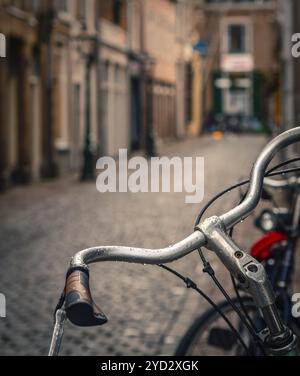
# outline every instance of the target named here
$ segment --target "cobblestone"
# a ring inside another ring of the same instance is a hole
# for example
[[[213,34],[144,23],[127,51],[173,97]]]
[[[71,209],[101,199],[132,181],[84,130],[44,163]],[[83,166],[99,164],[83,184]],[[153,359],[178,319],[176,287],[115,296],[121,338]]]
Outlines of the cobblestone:
[[[71,256],[82,248],[104,244],[121,244],[130,246],[159,247],[176,242],[191,232],[196,215],[201,205],[188,205],[184,203],[184,194],[172,193],[141,194],[123,193],[99,194],[94,183],[80,184],[73,178],[41,183],[30,187],[17,187],[0,197],[0,290],[7,297],[7,319],[1,319],[0,332],[0,355],[47,355],[52,329],[52,313],[64,283],[65,273]],[[168,355],[173,354],[180,338],[195,317],[208,306],[191,291],[185,289],[181,282],[158,267],[118,263],[103,263],[91,267],[91,287],[95,300],[109,317],[109,324],[99,328],[77,328],[68,323],[66,327],[62,350],[62,355]],[[159,152],[164,155],[205,156],[205,201],[221,189],[248,174],[252,163],[266,141],[262,136],[227,136],[218,142],[207,136],[200,139],[165,145]],[[203,275],[197,255],[192,254],[172,265],[180,271],[194,278],[200,286],[216,300],[220,299],[207,276]],[[250,219],[241,224],[236,236],[243,247],[249,247],[257,232],[252,228]],[[236,202],[237,194],[233,193],[216,204],[210,214],[222,213]],[[209,255],[224,287],[230,286],[228,274],[213,255]]]

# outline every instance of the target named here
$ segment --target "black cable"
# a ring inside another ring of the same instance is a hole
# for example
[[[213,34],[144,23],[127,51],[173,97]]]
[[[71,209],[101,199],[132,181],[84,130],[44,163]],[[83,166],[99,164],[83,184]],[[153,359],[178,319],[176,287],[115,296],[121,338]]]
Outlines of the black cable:
[[[297,168],[292,168],[284,170],[280,170],[279,172],[274,172],[270,173],[267,175],[268,177],[272,176],[283,175],[294,172],[298,172],[300,171],[300,167],[295,167]]]
[[[236,338],[244,348],[248,355],[250,355],[250,351],[239,333],[222,311],[203,291],[198,287],[196,283],[189,278],[185,277],[173,269],[164,265],[160,264],[162,265],[157,265],[167,271],[176,276],[180,279],[186,284],[187,288],[190,288],[194,290],[200,294],[216,311],[224,320],[227,324],[233,333],[236,337]]]
[[[215,275],[214,269],[213,269],[211,265],[205,258],[202,252],[202,251],[199,250],[199,254],[202,260],[203,264],[204,267],[203,272],[209,274],[215,284],[219,290],[223,295],[232,308],[236,313],[239,317],[241,321],[248,330],[256,344],[262,348],[263,349],[261,341],[257,334],[258,334],[255,329],[255,326],[252,325],[251,320],[249,323],[247,320],[247,315],[245,320],[244,316],[243,318],[242,312],[230,297],[219,281]]]
[[[240,317],[241,321],[245,326],[248,330],[257,344],[261,344],[261,341],[257,334],[258,334],[256,329],[254,325],[252,325],[252,320],[248,320],[248,315],[246,315],[246,319],[242,316],[242,312],[232,300],[226,291],[220,283],[216,276],[212,276],[212,278],[214,282],[220,291],[222,293],[233,309],[238,315]]]
[[[250,179],[248,179],[236,184],[219,193],[210,200],[202,209],[197,217],[195,225],[195,227],[199,224],[203,215],[206,211],[216,200],[232,190],[243,186],[249,183],[250,183]],[[296,158],[290,159],[279,164],[273,167],[265,173],[265,176],[273,176],[280,175],[284,173],[293,172],[295,171],[295,169],[281,171],[277,171],[275,175],[273,175],[273,172],[279,168],[287,165],[293,163],[300,161],[300,157]],[[296,171],[298,171],[297,167]]]
[[[243,186],[249,183],[251,179],[247,179],[228,188],[217,194],[210,200],[208,202],[201,210],[196,219],[195,226],[196,227],[200,222],[204,214],[213,203],[218,199],[227,193],[230,192],[235,189]],[[270,170],[270,171],[266,172],[265,177],[276,176],[286,174],[293,172],[300,171],[300,167],[283,170],[278,171],[273,173],[274,169],[278,168],[280,168],[276,166],[275,167]],[[281,164],[277,166],[281,166],[283,164]],[[287,163],[289,161],[286,161],[286,165]]]
[[[232,300],[223,287],[215,275],[214,269],[213,269],[211,265],[206,259],[203,253],[201,248],[199,248],[198,251],[199,254],[203,264],[203,272],[208,273],[209,275],[212,279],[216,286],[239,317],[241,321],[245,326],[248,330],[256,344],[260,346],[262,348],[261,340],[258,336],[254,326],[253,326],[251,321],[247,320],[247,316],[246,315],[246,320],[243,316],[241,311],[237,306]]]
[[[286,165],[300,161],[300,157],[296,157],[298,158],[292,158],[294,159],[287,160],[277,165],[269,170],[268,173],[271,173],[279,168],[286,166]]]
[[[258,330],[255,324],[252,319],[248,313],[248,312],[245,306],[242,298],[238,289],[238,288],[237,284],[233,275],[231,275],[231,278],[235,293],[237,297],[239,304],[240,304],[244,314],[246,318],[257,334]]]
[[[213,197],[208,202],[201,210],[196,218],[195,227],[198,226],[204,214],[208,209],[216,200],[220,198],[224,195],[232,190],[243,186],[249,183],[251,181],[249,180],[245,180],[232,186],[224,190],[217,194]]]

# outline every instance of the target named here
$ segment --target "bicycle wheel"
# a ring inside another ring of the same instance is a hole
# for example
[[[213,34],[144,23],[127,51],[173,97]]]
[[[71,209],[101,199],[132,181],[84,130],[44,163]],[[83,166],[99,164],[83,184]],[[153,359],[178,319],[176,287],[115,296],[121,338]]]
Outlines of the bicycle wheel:
[[[177,356],[229,356],[246,355],[244,350],[222,317],[214,309],[210,309],[202,315],[196,319],[181,340],[175,354]],[[251,346],[251,337],[247,329],[241,322],[236,313],[228,302],[226,300],[218,305],[218,306],[227,317],[235,328],[238,330],[247,346]],[[258,314],[257,309],[253,301],[248,298],[242,298],[248,313],[257,325],[262,327],[258,329],[263,329],[263,324]],[[233,299],[233,301],[239,308],[240,306],[237,299]]]

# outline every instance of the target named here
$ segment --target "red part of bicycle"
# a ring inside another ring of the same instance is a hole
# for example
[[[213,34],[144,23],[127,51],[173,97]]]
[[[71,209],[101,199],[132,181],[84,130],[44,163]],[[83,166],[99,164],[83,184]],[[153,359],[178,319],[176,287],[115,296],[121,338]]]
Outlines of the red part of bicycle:
[[[288,239],[287,235],[281,232],[270,232],[258,240],[251,248],[251,255],[256,259],[261,262],[269,259],[275,246]]]

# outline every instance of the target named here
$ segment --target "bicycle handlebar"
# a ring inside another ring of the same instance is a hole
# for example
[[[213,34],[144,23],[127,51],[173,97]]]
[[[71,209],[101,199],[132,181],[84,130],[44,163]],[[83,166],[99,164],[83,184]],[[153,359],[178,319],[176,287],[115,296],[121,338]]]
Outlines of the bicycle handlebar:
[[[106,261],[117,261],[146,264],[163,264],[171,262],[183,257],[202,246],[206,245],[207,239],[204,231],[200,228],[183,240],[171,246],[160,249],[150,249],[114,246],[104,246],[89,248],[78,253],[72,258],[66,285],[65,292],[68,299],[66,301],[66,314],[70,321],[77,325],[82,325],[86,326],[95,325],[101,325],[106,322],[106,317],[94,303],[91,297],[89,286],[89,280],[85,275],[88,269],[87,265],[95,262]],[[247,217],[255,208],[259,202],[262,192],[265,172],[271,160],[278,151],[287,146],[300,140],[300,126],[287,131],[277,137],[266,146],[256,161],[252,169],[248,194],[242,203],[221,216],[220,219],[224,225],[224,229],[228,230],[236,224]],[[86,315],[86,319],[80,317]],[[75,270],[78,274],[73,274]]]

